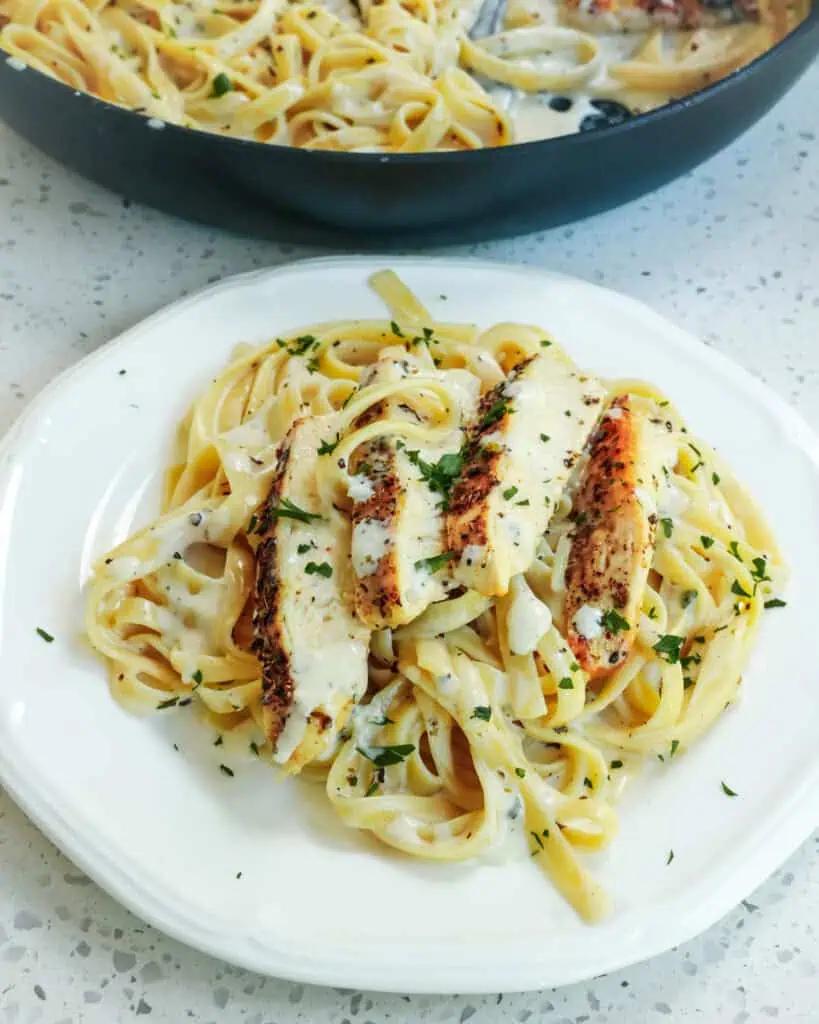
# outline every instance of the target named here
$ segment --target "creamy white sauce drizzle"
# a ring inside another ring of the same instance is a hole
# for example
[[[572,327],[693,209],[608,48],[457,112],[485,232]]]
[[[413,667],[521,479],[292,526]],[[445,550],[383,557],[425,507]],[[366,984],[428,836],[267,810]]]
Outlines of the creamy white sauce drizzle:
[[[523,576],[519,575],[513,578],[510,585],[511,600],[507,617],[507,629],[509,646],[512,653],[518,655],[524,655],[533,652],[541,638],[548,630],[552,623],[552,616],[549,608],[538,599],[532,592]]]
[[[573,621],[574,628],[579,635],[589,640],[597,639],[601,636],[603,631],[602,624],[602,613],[600,609],[589,605],[583,605],[575,614]]]

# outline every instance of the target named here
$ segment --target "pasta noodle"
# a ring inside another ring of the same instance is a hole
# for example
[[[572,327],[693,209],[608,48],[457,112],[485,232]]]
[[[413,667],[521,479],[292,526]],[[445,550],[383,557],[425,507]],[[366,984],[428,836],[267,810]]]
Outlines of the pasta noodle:
[[[459,389],[466,374],[485,395],[553,341],[540,329],[507,323],[488,328],[435,321],[395,275],[384,271],[372,280],[394,319],[321,323],[255,347],[240,345],[229,364],[194,402],[180,426],[165,483],[161,516],[96,562],[87,592],[86,627],[90,641],[108,664],[113,695],[133,709],[192,705],[207,723],[246,741],[259,756],[323,780],[329,801],[341,820],[412,856],[453,862],[491,853],[527,853],[584,918],[594,922],[608,912],[608,897],[583,865],[583,853],[606,848],[617,832],[616,801],[624,782],[647,757],[671,760],[683,754],[736,698],[765,605],[776,606],[787,572],[759,510],[718,455],[688,433],[681,415],[654,386],[635,380],[608,380],[598,423],[620,416],[623,401],[658,429],[670,453],[651,520],[655,530],[630,648],[625,658],[600,676],[583,667],[568,638],[564,609],[574,570],[572,547],[579,525],[577,480],[587,469],[588,449],[558,499],[530,566],[498,597],[459,587],[404,624],[374,629],[369,640],[366,696],[354,707],[336,708],[337,729],[325,735],[310,723],[283,752],[270,741],[259,661],[251,649],[253,592],[262,527],[257,524],[277,473],[284,440],[297,420],[323,425],[315,483],[327,530],[349,531],[349,501],[344,490],[356,455],[383,436],[419,444],[439,444],[456,427],[465,399]],[[418,361],[418,374],[387,383],[372,379],[371,370],[387,354]],[[369,419],[364,413],[391,401],[412,403],[414,417]],[[327,639],[312,635],[303,641],[320,649]],[[325,576],[322,565],[310,562],[306,571]],[[518,639],[535,623],[531,643]]]
[[[70,86],[155,119],[214,133],[270,143],[316,149],[401,153],[491,147],[587,129],[641,112],[701,88],[737,69],[771,47],[807,15],[807,0],[736,0],[735,6],[694,5],[695,13],[676,20],[668,12],[691,9],[679,0],[657,5],[605,0],[509,0],[502,12],[487,16],[478,0],[328,0],[321,4],[290,0],[33,0],[0,0],[0,44],[11,56]]]

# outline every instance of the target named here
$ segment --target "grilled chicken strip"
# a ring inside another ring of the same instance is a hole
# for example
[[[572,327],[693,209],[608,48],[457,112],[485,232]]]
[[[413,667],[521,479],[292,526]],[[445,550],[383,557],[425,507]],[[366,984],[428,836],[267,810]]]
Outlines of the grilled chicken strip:
[[[759,21],[759,6],[757,0],[732,0],[716,5],[705,0],[565,0],[561,5],[561,20],[566,24],[594,33],[623,32],[643,32],[656,28],[712,28],[742,21]]]
[[[483,397],[470,432],[463,470],[452,492],[446,519],[446,546],[456,559],[452,576],[460,583],[489,597],[507,593],[512,577],[528,569],[535,557],[536,547],[572,469],[596,421],[605,389],[593,378],[581,373],[556,346],[517,365],[507,378]]]
[[[253,649],[262,664],[264,726],[266,734],[274,745],[274,759],[296,772],[328,746],[367,687],[367,654],[370,630],[354,616],[349,526],[342,517],[320,507],[316,484],[318,448],[330,431],[329,416],[296,420],[283,442],[272,487],[260,517],[255,604]]]
[[[663,467],[672,468],[676,453],[664,425],[634,411],[627,395],[614,400],[592,437],[588,458],[573,500],[574,530],[566,568],[564,614],[567,640],[579,664],[593,679],[607,675],[623,662],[635,640],[642,601],[655,544],[658,494],[664,480]]]
[[[429,466],[451,467],[453,476],[459,466],[463,432],[457,428],[444,442],[432,448],[403,440],[391,433],[359,447],[352,468],[355,474],[348,493],[353,500],[352,560],[356,577],[355,605],[358,618],[374,628],[396,627],[412,621],[434,602],[445,598],[450,587],[454,586],[446,570],[442,510],[443,493],[430,487]],[[450,386],[462,417],[474,414],[480,381],[464,370],[439,371],[436,375],[425,369],[424,374],[434,375]],[[419,422],[419,415],[401,393],[370,406],[353,425],[360,428],[378,420]],[[363,378],[361,387],[409,378],[420,372],[413,360],[402,353],[402,357],[382,357]]]

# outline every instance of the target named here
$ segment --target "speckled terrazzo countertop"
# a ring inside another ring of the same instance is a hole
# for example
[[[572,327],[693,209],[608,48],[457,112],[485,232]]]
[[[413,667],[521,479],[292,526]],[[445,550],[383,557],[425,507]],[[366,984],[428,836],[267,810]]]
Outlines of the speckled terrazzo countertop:
[[[704,936],[655,960],[595,981],[541,994],[451,998],[390,996],[308,987],[266,979],[222,964],[167,939],[120,908],[57,852],[0,790],[0,1024],[111,1024],[141,1016],[160,1024],[182,1024],[187,1020],[240,1024],[376,1024],[391,1020],[465,1023],[634,1024],[653,1021],[756,1022],[819,1022],[819,835],[805,845],[769,881]],[[451,250],[547,266],[614,287],[650,303],[765,379],[819,427],[819,66],[815,66],[788,98],[737,144],[685,179],[629,206],[583,223],[519,240]],[[0,431],[7,427],[27,401],[60,370],[159,307],[223,276],[315,253],[289,246],[244,241],[131,206],[64,171],[0,126]]]

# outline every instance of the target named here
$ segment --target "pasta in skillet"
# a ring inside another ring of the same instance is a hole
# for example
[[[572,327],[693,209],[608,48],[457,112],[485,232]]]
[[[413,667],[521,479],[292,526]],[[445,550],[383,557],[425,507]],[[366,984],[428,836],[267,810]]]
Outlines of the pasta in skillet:
[[[327,150],[399,153],[492,147],[609,125],[693,92],[743,66],[774,45],[808,14],[808,0],[537,0],[329,0],[322,4],[279,0],[0,0],[0,44],[13,59],[102,99],[141,113],[150,119],[260,142]]]

